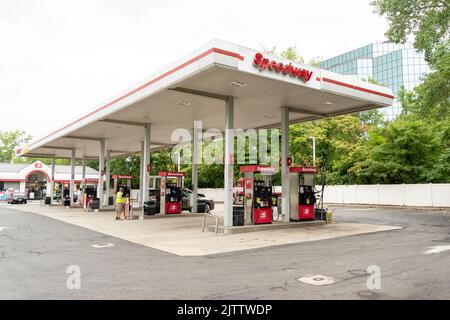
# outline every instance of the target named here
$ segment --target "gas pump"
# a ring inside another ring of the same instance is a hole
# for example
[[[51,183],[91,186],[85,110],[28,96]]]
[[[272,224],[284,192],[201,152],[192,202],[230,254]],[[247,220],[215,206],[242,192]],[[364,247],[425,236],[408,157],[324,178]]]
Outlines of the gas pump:
[[[94,185],[86,185],[84,189],[83,198],[83,208],[85,211],[89,209],[87,208],[90,208],[93,201],[97,196],[97,187]]]
[[[272,223],[272,196],[271,177],[276,171],[276,167],[251,165],[249,166],[240,166],[240,172],[244,174],[244,213],[246,222],[250,216],[252,224],[268,224]],[[254,176],[258,174],[259,178]]]
[[[160,214],[181,214],[182,191],[184,172],[159,172],[157,175],[161,177],[160,196]]]
[[[108,199],[109,203],[109,205],[115,205],[116,197],[117,192],[118,192],[121,187],[124,189],[123,194],[123,196],[125,199],[124,213],[125,217],[131,217],[130,213],[130,209],[132,205],[130,198],[131,188],[131,183],[132,177],[131,175],[127,175],[115,174],[116,175],[112,175],[113,181],[113,185],[114,195]]]
[[[126,197],[130,197],[132,176],[130,175],[126,175],[114,174],[116,175],[112,175],[113,181],[113,188],[114,192],[113,203],[115,203],[115,200],[116,194],[121,186],[124,190],[124,192],[123,196]]]
[[[315,204],[316,200],[315,193],[315,176],[317,172],[317,167],[290,167],[289,170],[290,196],[289,194],[290,206],[290,221],[313,220],[315,216]]]

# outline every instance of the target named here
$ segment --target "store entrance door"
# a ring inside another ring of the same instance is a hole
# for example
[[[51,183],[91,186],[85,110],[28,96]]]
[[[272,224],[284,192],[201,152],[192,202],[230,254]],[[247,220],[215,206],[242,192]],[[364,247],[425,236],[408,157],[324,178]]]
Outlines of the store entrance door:
[[[43,173],[39,172],[32,172],[28,177],[27,181],[26,182],[26,190],[28,197],[28,199],[33,200],[40,200],[44,198],[46,193],[47,180],[45,175]]]

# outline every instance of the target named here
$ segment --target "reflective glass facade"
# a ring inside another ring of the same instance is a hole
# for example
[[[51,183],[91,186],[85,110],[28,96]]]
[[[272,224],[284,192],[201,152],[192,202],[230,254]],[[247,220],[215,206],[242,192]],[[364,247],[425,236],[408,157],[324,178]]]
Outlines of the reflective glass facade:
[[[353,76],[359,79],[365,79],[372,78],[378,83],[386,86],[392,89],[395,96],[403,85],[408,91],[421,82],[422,76],[429,71],[429,67],[425,61],[422,53],[416,51],[411,44],[396,44],[387,42],[381,43],[373,43],[326,60],[322,61],[319,66],[324,69],[338,73]],[[386,118],[390,120],[396,117],[401,111],[401,106],[397,98],[392,106],[381,110],[384,114]]]

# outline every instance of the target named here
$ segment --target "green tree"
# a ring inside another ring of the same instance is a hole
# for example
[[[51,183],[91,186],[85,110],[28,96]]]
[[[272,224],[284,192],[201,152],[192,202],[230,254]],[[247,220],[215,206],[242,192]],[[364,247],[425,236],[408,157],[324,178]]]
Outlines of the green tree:
[[[8,132],[4,131],[0,131],[0,162],[6,163],[10,163],[17,159],[15,152],[16,148],[27,142],[31,140],[31,136],[24,131],[20,130],[16,130]]]
[[[421,84],[415,87],[413,91],[409,92],[403,89],[399,92],[399,98],[403,107],[405,114],[409,114],[424,119],[428,119],[432,121],[440,121],[449,117],[450,117],[450,47],[440,47],[437,51],[436,55],[437,57],[434,71],[426,76]]]
[[[262,49],[263,52],[267,54],[277,55],[277,51],[276,46],[272,46],[272,48],[268,48],[264,46],[261,45]]]
[[[428,123],[424,121],[400,117],[383,128],[377,127],[373,127],[369,133],[369,138],[365,146],[365,158],[355,164],[349,171],[354,173],[357,183],[420,183],[429,182],[429,174],[436,163],[441,146],[439,140],[434,134],[432,126]]]
[[[111,169],[111,175],[115,174],[130,175],[134,178],[131,180],[132,188],[139,188],[140,176],[140,154],[134,154],[125,157],[121,157],[112,159],[110,163]],[[98,170],[98,165],[96,169]]]
[[[161,150],[154,152],[152,152],[151,157],[151,175],[156,175],[161,171],[175,171],[177,170],[177,166],[173,161],[171,157],[171,150],[167,149],[163,149],[165,150]]]
[[[424,77],[422,84],[416,87],[413,92],[400,92],[400,99],[406,113],[416,113],[422,117],[439,119],[450,115],[449,95],[450,81],[450,2],[446,0],[374,0],[372,4],[380,15],[386,16],[389,23],[389,30],[385,33],[388,38],[396,43],[406,42],[410,36],[414,36],[414,48],[424,52],[426,61],[430,64],[432,71]]]
[[[321,57],[314,57],[309,60],[307,64],[314,67],[318,67],[319,65],[323,60],[323,58]]]
[[[408,38],[408,36],[413,35],[415,39],[414,43],[414,47],[419,50],[424,51],[427,62],[434,66],[435,58],[435,53],[437,48],[448,44],[450,33],[450,4],[448,0],[374,0],[372,3],[378,13],[386,17],[389,23],[389,29],[386,33],[387,38],[396,43],[405,42]]]
[[[304,60],[303,57],[301,57],[296,48],[296,46],[292,46],[290,47],[289,47],[285,50],[281,52],[281,56],[292,61],[304,64]]]
[[[323,173],[327,175],[327,181],[332,184],[351,183],[352,179],[348,174],[348,168],[352,167],[357,160],[354,156],[361,146],[366,138],[369,125],[364,125],[360,119],[354,115],[346,115],[333,118],[298,124],[290,125],[290,149],[295,165],[312,165],[313,161],[312,156],[312,146],[311,137],[315,137],[316,141],[316,165],[324,170]]]

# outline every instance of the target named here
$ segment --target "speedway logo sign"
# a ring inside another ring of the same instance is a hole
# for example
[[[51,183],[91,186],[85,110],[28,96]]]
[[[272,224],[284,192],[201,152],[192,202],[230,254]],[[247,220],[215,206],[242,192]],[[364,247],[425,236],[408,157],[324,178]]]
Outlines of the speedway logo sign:
[[[286,75],[290,75],[292,77],[296,77],[305,82],[309,81],[311,79],[313,72],[308,70],[293,66],[292,63],[286,64],[265,58],[262,53],[256,53],[253,61],[253,65],[258,68],[261,72],[265,70],[273,71],[277,73],[281,73]]]

